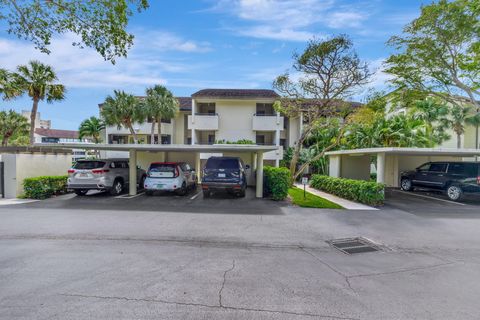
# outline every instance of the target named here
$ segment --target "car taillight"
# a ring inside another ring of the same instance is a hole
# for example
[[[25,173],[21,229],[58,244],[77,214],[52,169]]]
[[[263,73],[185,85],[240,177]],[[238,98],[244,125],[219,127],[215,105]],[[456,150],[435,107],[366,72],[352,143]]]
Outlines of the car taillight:
[[[70,169],[66,172],[68,172],[68,174],[72,174],[76,172],[75,171],[74,169]]]
[[[477,184],[479,184],[480,186],[480,176],[478,176],[477,179]]]
[[[92,173],[95,174],[103,174],[109,172],[109,170],[100,169],[99,169],[92,170]]]
[[[177,166],[175,169],[175,177],[174,175],[175,178],[179,176],[179,170]]]

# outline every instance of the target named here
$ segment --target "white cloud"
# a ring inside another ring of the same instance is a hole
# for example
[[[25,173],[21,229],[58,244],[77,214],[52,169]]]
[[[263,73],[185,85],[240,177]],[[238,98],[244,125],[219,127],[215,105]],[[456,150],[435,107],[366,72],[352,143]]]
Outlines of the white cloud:
[[[240,35],[260,38],[289,41],[299,41],[303,42],[315,36],[319,37],[318,28],[322,26],[332,29],[347,28],[360,28],[363,21],[367,18],[368,14],[352,6],[346,7],[338,5],[339,0],[221,0],[217,0],[216,4],[211,10],[224,13],[225,12],[235,16],[243,22],[242,24],[226,28],[236,32]]]
[[[164,73],[185,73],[200,67],[201,65],[189,63],[179,57],[174,58],[161,55],[166,51],[173,51],[190,53],[195,52],[204,52],[211,49],[209,45],[183,39],[170,33],[143,33],[138,38],[136,43],[130,51],[126,59],[119,58],[115,65],[105,61],[97,52],[89,48],[81,49],[72,45],[76,37],[72,34],[65,34],[52,40],[51,48],[51,54],[47,55],[36,50],[30,42],[0,38],[0,66],[12,70],[21,64],[25,64],[31,60],[39,60],[54,67],[61,83],[65,84],[68,88],[128,88],[132,86],[141,86],[166,83]]]

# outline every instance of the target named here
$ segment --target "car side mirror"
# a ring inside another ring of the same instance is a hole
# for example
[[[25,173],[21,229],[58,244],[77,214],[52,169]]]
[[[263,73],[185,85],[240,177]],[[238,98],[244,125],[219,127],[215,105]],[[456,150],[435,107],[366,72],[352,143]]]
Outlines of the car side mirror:
[[[246,164],[248,165],[245,165],[246,170],[247,169],[250,169],[250,165]]]

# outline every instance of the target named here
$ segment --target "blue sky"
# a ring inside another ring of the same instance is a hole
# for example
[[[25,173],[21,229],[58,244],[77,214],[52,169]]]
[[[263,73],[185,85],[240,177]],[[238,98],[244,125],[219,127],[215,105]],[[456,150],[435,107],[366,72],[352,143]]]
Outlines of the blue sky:
[[[302,52],[309,39],[344,33],[350,36],[360,57],[369,62],[376,74],[369,87],[384,88],[388,77],[381,72],[381,63],[393,50],[384,45],[391,35],[400,33],[403,26],[417,16],[423,1],[405,0],[401,1],[309,0],[151,0],[151,7],[146,11],[133,17],[128,30],[135,35],[135,44],[126,59],[120,59],[115,66],[106,62],[95,51],[71,46],[74,36],[69,34],[56,37],[52,43],[50,56],[35,50],[31,43],[17,39],[0,30],[0,67],[12,70],[18,65],[27,63],[30,59],[37,59],[53,66],[68,90],[65,101],[49,104],[41,102],[39,109],[44,119],[52,119],[54,129],[77,129],[80,122],[87,117],[98,114],[98,104],[115,89],[121,89],[140,96],[148,85],[165,84],[176,96],[188,96],[201,88],[270,88],[274,77],[290,69],[293,52]],[[30,110],[32,102],[25,97],[14,101],[0,101],[0,109]],[[360,91],[353,99],[360,99],[365,91]]]

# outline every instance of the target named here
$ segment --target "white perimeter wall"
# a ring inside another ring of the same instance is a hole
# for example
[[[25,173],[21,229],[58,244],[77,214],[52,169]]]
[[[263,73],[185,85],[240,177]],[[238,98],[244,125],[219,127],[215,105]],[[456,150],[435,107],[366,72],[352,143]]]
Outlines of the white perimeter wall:
[[[65,175],[72,164],[72,154],[47,154],[35,153],[31,154],[27,153],[24,154],[20,153],[18,154],[2,154],[2,160],[5,165],[5,198],[13,198],[17,197],[23,193],[23,180],[27,178],[52,175],[52,176]]]

